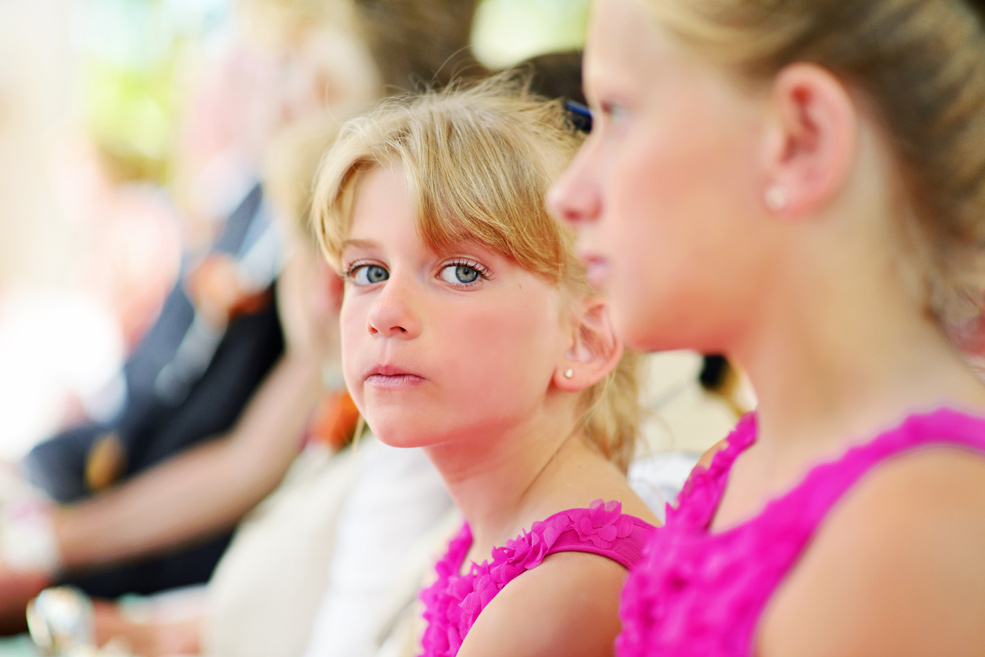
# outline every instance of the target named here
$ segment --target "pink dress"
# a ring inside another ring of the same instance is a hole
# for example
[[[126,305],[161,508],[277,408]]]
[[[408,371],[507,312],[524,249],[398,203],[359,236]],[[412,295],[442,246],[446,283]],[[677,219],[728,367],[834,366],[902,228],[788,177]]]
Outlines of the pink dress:
[[[558,552],[573,551],[586,552],[607,557],[629,568],[640,562],[643,549],[654,530],[653,526],[635,517],[622,514],[620,502],[596,500],[588,509],[573,509],[557,513],[542,521],[534,523],[531,529],[492,552],[492,559],[479,564],[473,562],[465,575],[460,575],[465,558],[472,544],[471,528],[466,524],[457,537],[451,541],[447,553],[436,565],[437,581],[422,592],[427,626],[423,639],[423,657],[453,657],[483,608],[511,581],[523,572],[535,568],[548,556]]]
[[[716,454],[708,469],[695,469],[679,498],[678,507],[668,509],[667,522],[646,548],[644,563],[630,574],[623,593],[621,613],[624,629],[617,641],[618,657],[664,656],[747,657],[754,653],[754,634],[766,604],[800,556],[830,509],[857,481],[878,464],[898,454],[925,446],[958,446],[985,454],[985,420],[944,409],[923,415],[915,415],[866,444],[852,448],[837,460],[814,468],[793,489],[769,502],[757,515],[738,526],[719,532],[708,531],[736,457],[756,441],[755,416],[746,416],[729,437],[727,447]]]

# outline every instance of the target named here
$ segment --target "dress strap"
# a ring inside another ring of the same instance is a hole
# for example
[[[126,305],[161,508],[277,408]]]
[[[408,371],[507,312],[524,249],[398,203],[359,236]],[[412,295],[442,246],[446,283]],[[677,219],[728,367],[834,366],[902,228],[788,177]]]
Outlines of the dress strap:
[[[807,526],[816,526],[839,500],[863,477],[874,468],[886,461],[918,449],[950,446],[970,450],[985,455],[985,420],[949,409],[940,409],[930,413],[912,415],[896,427],[880,434],[868,443],[849,449],[842,457],[813,468],[802,482],[776,501],[778,507],[791,509],[796,508],[797,514]],[[777,513],[786,515],[778,508]]]
[[[566,528],[561,532],[546,554],[552,554],[560,552],[581,552],[594,554],[608,558],[629,569],[641,562],[644,548],[655,530],[653,526],[639,518],[621,513],[621,505],[617,502],[597,500],[587,509],[572,509],[560,515],[566,516]]]
[[[666,523],[703,529],[709,525],[719,505],[725,489],[731,469],[736,459],[756,441],[757,431],[757,419],[755,413],[749,413],[741,418],[737,425],[726,439],[726,446],[715,453],[707,468],[698,466],[693,469],[677,498],[676,504],[668,504],[666,515]]]

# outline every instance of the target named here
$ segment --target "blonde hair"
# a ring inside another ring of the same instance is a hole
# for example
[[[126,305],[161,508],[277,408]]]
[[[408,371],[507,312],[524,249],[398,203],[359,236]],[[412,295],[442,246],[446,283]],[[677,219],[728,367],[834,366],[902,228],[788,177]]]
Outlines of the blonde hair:
[[[592,293],[586,284],[584,267],[573,254],[573,230],[549,217],[543,200],[550,185],[571,160],[581,140],[569,126],[560,102],[546,102],[530,93],[521,78],[501,75],[473,86],[386,101],[375,112],[347,123],[324,161],[314,193],[312,220],[326,256],[337,266],[349,227],[354,192],[361,174],[380,165],[400,164],[406,176],[421,236],[427,245],[438,252],[463,239],[480,244],[545,278],[573,297],[586,298]],[[628,354],[607,378],[583,393],[584,432],[613,461],[625,470],[632,455],[639,418],[637,360]]]
[[[982,28],[982,5],[958,0],[640,0],[652,9],[659,23],[697,55],[734,69],[740,80],[755,83],[768,80],[790,62],[804,61],[826,68],[868,99],[876,110],[899,169],[901,187],[910,206],[899,217],[902,242],[925,287],[927,308],[945,329],[977,332],[985,295],[985,148],[985,35]]]

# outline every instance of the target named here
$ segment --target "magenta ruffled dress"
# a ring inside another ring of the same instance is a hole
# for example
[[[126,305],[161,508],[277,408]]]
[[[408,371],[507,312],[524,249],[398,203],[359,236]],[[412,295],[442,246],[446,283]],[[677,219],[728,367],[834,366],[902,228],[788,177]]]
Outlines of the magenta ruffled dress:
[[[766,604],[801,555],[832,506],[869,470],[893,456],[926,446],[957,446],[985,454],[985,420],[943,408],[930,414],[915,415],[866,444],[849,449],[840,459],[813,468],[792,490],[768,503],[755,517],[726,531],[708,531],[720,502],[735,458],[756,441],[756,417],[747,415],[728,438],[728,446],[716,454],[708,469],[696,469],[682,491],[676,508],[669,507],[665,526],[655,533],[645,552],[644,563],[630,573],[622,598],[621,616],[625,628],[617,640],[618,657],[748,657],[754,653],[754,634]]]
[[[633,516],[622,514],[620,502],[596,500],[588,509],[573,509],[557,513],[542,521],[534,523],[529,531],[493,550],[491,559],[479,564],[473,562],[465,575],[460,574],[472,541],[471,528],[466,524],[457,537],[451,541],[446,555],[436,564],[437,580],[420,594],[425,606],[426,630],[423,639],[423,657],[452,657],[456,655],[468,632],[484,607],[511,581],[525,571],[535,568],[549,555],[560,552],[575,551],[602,555],[630,568],[641,561],[643,549],[654,531],[653,526]]]

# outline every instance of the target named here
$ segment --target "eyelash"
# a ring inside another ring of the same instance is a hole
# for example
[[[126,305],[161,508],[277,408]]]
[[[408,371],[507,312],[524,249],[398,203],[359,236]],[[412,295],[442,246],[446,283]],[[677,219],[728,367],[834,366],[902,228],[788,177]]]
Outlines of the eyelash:
[[[479,277],[477,280],[467,284],[459,283],[451,283],[445,282],[460,289],[468,289],[479,285],[483,280],[487,280],[491,277],[489,269],[474,260],[464,259],[456,259],[445,263],[441,266],[440,271],[453,267],[466,267],[473,270],[478,273]]]
[[[347,279],[351,278],[354,273],[358,267],[365,265],[366,263],[355,261],[356,262],[349,263],[344,266],[342,274],[343,278]]]
[[[386,268],[372,261],[358,260],[346,265],[343,274],[344,281],[350,282],[354,281],[357,272],[366,267],[374,266],[378,266],[385,270]]]

